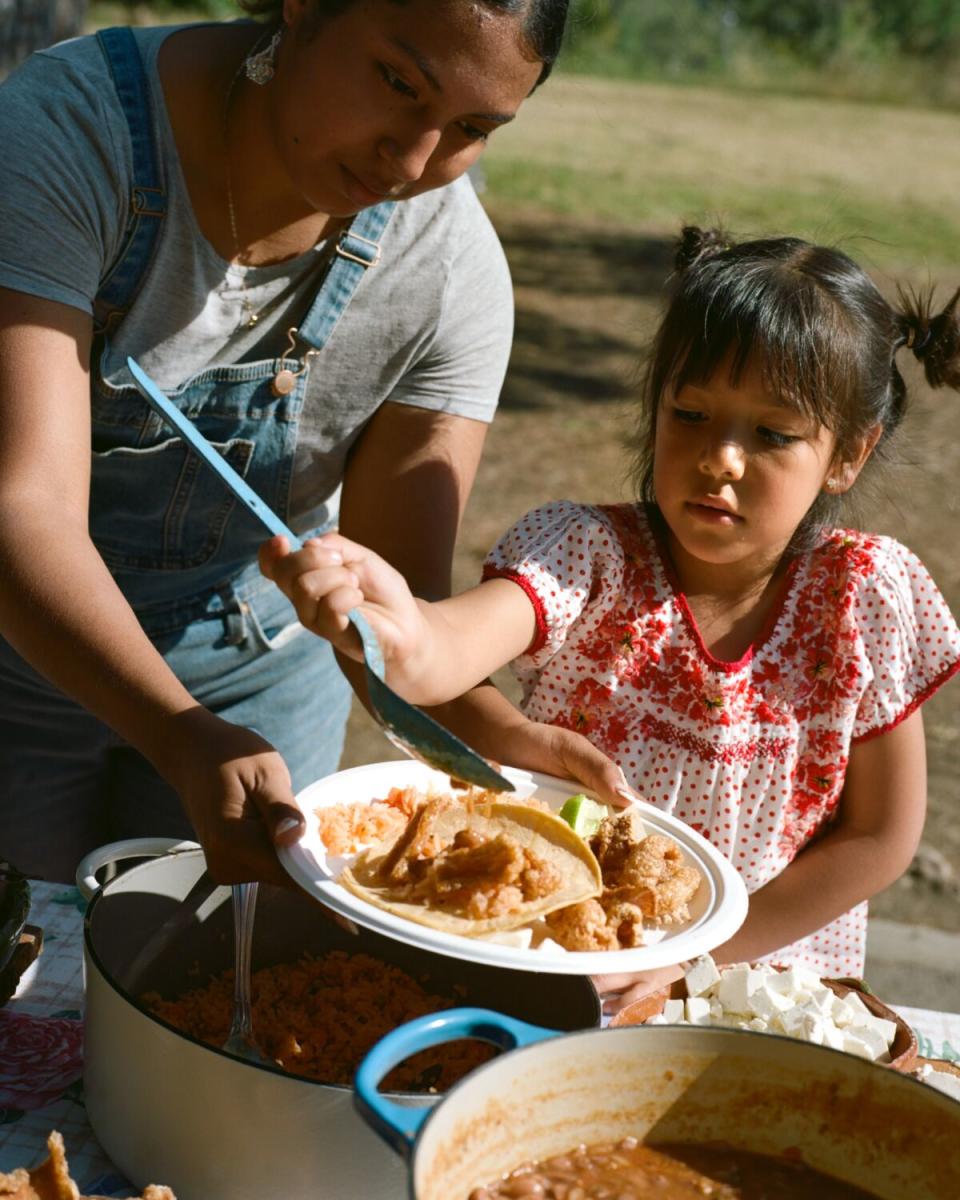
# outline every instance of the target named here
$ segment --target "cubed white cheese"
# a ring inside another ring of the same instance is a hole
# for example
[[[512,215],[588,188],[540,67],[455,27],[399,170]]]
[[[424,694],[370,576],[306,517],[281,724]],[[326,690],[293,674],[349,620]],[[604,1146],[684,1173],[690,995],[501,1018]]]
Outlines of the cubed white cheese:
[[[789,1036],[804,1039],[809,1022],[810,1013],[802,1006],[795,1006],[782,1013],[780,1018],[784,1032]]]
[[[925,1063],[917,1073],[918,1077],[927,1084],[934,1087],[959,1101],[960,1101],[960,1077],[948,1071],[938,1070]]]
[[[867,1016],[856,1022],[855,1029],[866,1026],[876,1031],[884,1040],[887,1047],[891,1046],[896,1036],[897,1026],[894,1021],[880,1017],[868,1011]]]
[[[850,1025],[854,1019],[854,1013],[851,1007],[846,1004],[843,999],[834,994],[831,1002],[830,1013],[834,1022],[839,1028],[843,1029]]]
[[[888,1055],[889,1043],[880,1031],[867,1024],[856,1024],[847,1028],[845,1034],[863,1041],[870,1048],[871,1058],[876,1060]]]
[[[848,1029],[843,1031],[843,1044],[842,1049],[846,1052],[873,1061],[874,1057],[871,1046],[863,1039],[853,1034]]]
[[[770,1022],[792,1006],[790,998],[782,993],[772,990],[768,980],[764,980],[752,993],[748,998],[749,1010],[754,1016],[760,1017]]]
[[[851,991],[842,998],[844,1005],[851,1011],[853,1022],[857,1024],[862,1024],[864,1018],[872,1015],[857,992]]]
[[[825,1027],[826,1023],[823,1016],[815,1006],[808,1003],[792,1011],[796,1014],[789,1031],[792,1035],[810,1043],[820,1045],[825,1041]]]
[[[825,1020],[824,1025],[824,1045],[834,1049],[840,1050],[844,1050],[844,1043],[845,1033],[841,1030],[830,1020]]]
[[[803,993],[808,994],[822,986],[819,976],[808,968],[800,964],[795,964],[783,971],[775,973],[771,979],[771,988],[797,998]]]
[[[808,1002],[816,1006],[818,1010],[832,1017],[833,1005],[833,1000],[835,995],[830,988],[823,985],[810,990],[808,994],[809,998]]]
[[[747,964],[738,964],[721,973],[721,977],[716,989],[716,995],[727,1011],[748,1014],[749,1010],[749,997],[761,981],[760,975],[754,973]]]
[[[710,955],[704,955],[694,960],[685,973],[685,983],[688,996],[693,997],[698,997],[704,994],[720,980],[720,973]]]
[[[701,1025],[710,1024],[710,1001],[703,997],[688,997],[685,1001],[685,1019],[692,1024]]]
[[[667,1023],[679,1023],[684,1020],[685,1010],[684,1000],[680,999],[669,999],[665,1002],[662,1014]]]

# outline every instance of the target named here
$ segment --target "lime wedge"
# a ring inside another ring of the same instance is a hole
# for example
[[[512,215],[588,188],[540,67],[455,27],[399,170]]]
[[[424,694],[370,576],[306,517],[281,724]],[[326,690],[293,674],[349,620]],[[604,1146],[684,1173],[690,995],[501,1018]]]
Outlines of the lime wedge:
[[[592,836],[597,830],[601,822],[607,815],[607,810],[605,806],[600,804],[583,794],[578,794],[565,801],[558,814],[579,836],[586,839]]]

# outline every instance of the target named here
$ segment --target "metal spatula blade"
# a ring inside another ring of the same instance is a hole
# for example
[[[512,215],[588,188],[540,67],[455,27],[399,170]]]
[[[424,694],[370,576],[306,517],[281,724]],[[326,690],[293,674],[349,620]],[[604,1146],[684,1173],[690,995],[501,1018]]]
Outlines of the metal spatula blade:
[[[383,680],[384,668],[382,653],[372,629],[358,609],[347,615],[360,636],[363,646],[365,674],[371,709],[389,739],[407,754],[457,779],[497,792],[512,792],[515,786],[483,758],[448,730],[394,692]],[[151,406],[221,478],[226,485],[273,534],[286,537],[294,549],[302,548],[302,542],[254,491],[159,388],[134,359],[127,357],[127,364],[137,388]]]

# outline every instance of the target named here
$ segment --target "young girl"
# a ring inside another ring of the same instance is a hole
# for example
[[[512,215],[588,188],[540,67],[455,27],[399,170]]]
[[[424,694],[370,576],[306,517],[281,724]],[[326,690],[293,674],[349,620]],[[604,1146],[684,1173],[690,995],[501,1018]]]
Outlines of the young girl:
[[[456,695],[508,660],[523,684],[522,709],[528,720],[580,731],[615,761],[644,798],[699,830],[737,865],[753,897],[742,929],[717,952],[720,960],[800,961],[828,976],[860,976],[864,960],[866,900],[904,872],[919,842],[925,811],[925,756],[920,705],[960,667],[960,633],[933,581],[913,554],[891,538],[834,527],[841,499],[902,420],[907,390],[894,358],[901,347],[913,350],[933,386],[960,384],[959,291],[937,317],[923,299],[890,306],[864,272],[844,254],[788,237],[728,245],[717,235],[686,229],[677,253],[678,287],[657,335],[645,385],[636,472],[640,503],[604,506],[554,501],[522,518],[491,551],[480,587],[433,605],[414,599],[397,573],[365,549],[332,534],[289,556],[277,538],[264,549],[260,563],[294,601],[302,621],[357,658],[345,613],[360,604],[382,640],[390,684],[416,703],[435,704]],[[626,1001],[681,972],[673,968],[643,977],[604,977],[600,986]],[[512,762],[510,726],[475,738],[502,761]]]

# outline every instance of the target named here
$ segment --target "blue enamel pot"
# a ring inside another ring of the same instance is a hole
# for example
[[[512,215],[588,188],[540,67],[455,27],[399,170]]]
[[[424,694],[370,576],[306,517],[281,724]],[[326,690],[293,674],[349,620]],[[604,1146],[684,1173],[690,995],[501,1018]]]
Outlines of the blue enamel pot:
[[[774,1035],[714,1027],[636,1026],[562,1034],[479,1008],[461,1008],[416,1020],[388,1034],[364,1059],[355,1077],[354,1104],[371,1127],[409,1162],[409,1200],[468,1200],[473,1189],[492,1183],[522,1163],[564,1153],[576,1146],[635,1136],[652,1143],[722,1142],[737,1149],[776,1156],[800,1150],[808,1166],[859,1187],[881,1200],[943,1200],[960,1196],[960,1103],[910,1077],[838,1051]],[[403,1108],[377,1090],[380,1081],[395,1065],[419,1050],[464,1037],[486,1040],[506,1051],[464,1078],[431,1110]]]

